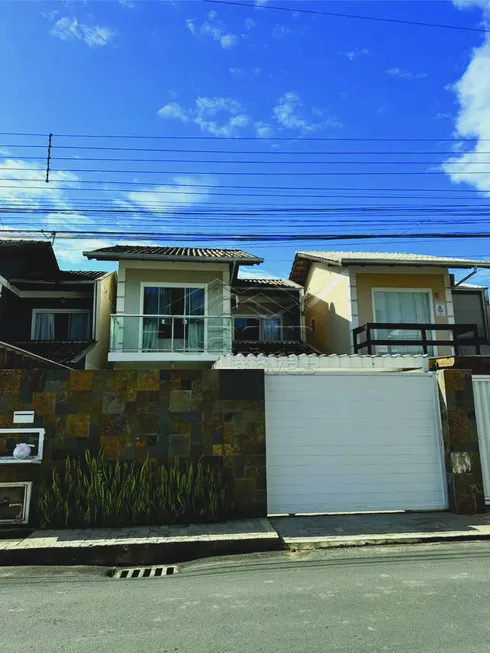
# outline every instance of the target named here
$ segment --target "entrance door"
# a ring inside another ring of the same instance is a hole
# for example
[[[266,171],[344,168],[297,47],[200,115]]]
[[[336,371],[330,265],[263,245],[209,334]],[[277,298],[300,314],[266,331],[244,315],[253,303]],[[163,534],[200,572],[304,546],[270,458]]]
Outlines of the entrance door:
[[[431,311],[430,292],[425,290],[373,290],[374,322],[411,323],[431,323]],[[421,338],[421,332],[417,330],[397,329],[377,329],[376,338],[384,340],[411,340]],[[383,345],[376,347],[376,354],[418,354],[423,353],[422,346]],[[430,349],[428,354],[434,354]]]

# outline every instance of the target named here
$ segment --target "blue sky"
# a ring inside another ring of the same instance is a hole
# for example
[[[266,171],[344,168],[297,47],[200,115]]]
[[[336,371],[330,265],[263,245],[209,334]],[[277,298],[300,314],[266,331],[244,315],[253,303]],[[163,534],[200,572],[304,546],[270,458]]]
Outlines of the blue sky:
[[[4,204],[27,202],[43,210],[32,218],[3,215],[4,226],[42,225],[49,231],[69,224],[102,232],[97,239],[56,240],[62,264],[68,267],[94,267],[80,257],[79,251],[112,242],[102,231],[111,228],[149,231],[166,226],[171,234],[191,232],[203,226],[211,232],[243,232],[246,218],[217,217],[212,210],[310,206],[423,205],[429,194],[414,193],[412,189],[440,190],[441,204],[464,203],[485,206],[490,189],[490,137],[490,34],[276,11],[270,5],[474,27],[490,24],[490,0],[421,2],[277,2],[260,0],[257,7],[238,7],[194,1],[115,1],[7,2],[0,3],[0,123],[2,131],[53,135],[52,187],[43,187],[46,137],[2,136],[0,170]],[[488,241],[410,241],[410,231],[441,231],[423,215],[407,218],[401,208],[385,229],[407,234],[407,240],[344,244],[343,249],[416,252],[458,256],[488,257]],[[342,249],[338,244],[305,241],[300,243],[244,243],[243,247],[266,258],[265,271],[286,276],[296,249]],[[335,226],[324,222],[313,226],[296,214],[286,222],[265,212],[249,222],[249,231],[268,230],[275,233],[343,231],[334,215]],[[121,214],[99,216],[81,210],[103,200],[106,206],[146,211],[135,220]],[[344,225],[344,231],[380,229],[379,215],[374,214]],[[431,142],[314,141],[307,138],[330,139],[434,138]],[[164,217],[171,207],[210,211],[206,218]],[[198,150],[179,154],[98,150],[104,147]],[[155,136],[143,139],[75,138],[77,134]],[[486,228],[475,223],[471,226],[445,225],[457,231]],[[90,157],[118,157],[120,161],[86,161]],[[238,196],[222,186],[248,187]],[[49,211],[50,206],[73,212],[63,216]],[[186,140],[164,140],[156,136],[183,136]],[[472,140],[445,142],[441,139],[459,137]],[[147,162],[128,162],[126,158],[149,158]],[[339,170],[351,173],[343,177],[330,174]],[[204,135],[218,140],[191,140]],[[201,153],[205,149],[216,149],[221,153]],[[385,174],[400,171],[424,174]],[[381,198],[365,199],[377,192]]]

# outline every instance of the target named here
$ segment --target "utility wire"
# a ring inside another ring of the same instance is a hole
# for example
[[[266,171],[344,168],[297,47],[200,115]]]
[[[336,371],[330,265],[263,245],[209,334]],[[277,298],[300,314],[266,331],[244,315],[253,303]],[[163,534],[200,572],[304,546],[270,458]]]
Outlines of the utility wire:
[[[387,175],[447,175],[446,171],[435,171],[431,170],[427,171],[364,171],[360,172],[352,171],[334,171],[330,172],[320,171],[308,172],[260,171],[256,172],[246,171],[229,171],[231,170],[213,172],[205,171],[192,171],[166,170],[162,171],[152,170],[130,170],[118,169],[112,170],[93,168],[95,169],[86,169],[75,168],[71,169],[62,169],[52,170],[52,174],[61,173],[127,174],[139,175],[148,174],[173,175],[194,175],[209,176],[214,175],[247,176],[333,176],[376,175],[380,176]],[[490,174],[490,170],[484,170],[480,171],[465,171],[464,175],[473,175]],[[23,168],[20,172],[40,172],[39,168]],[[19,171],[18,167],[2,167],[0,171]]]
[[[154,240],[160,238],[185,241],[203,239],[220,241],[224,240],[232,242],[237,241],[280,241],[287,242],[315,240],[334,240],[338,241],[351,240],[373,240],[381,237],[395,239],[406,238],[406,234],[394,233],[372,234],[363,233],[335,234],[324,234],[310,233],[306,235],[301,234],[249,234],[197,233],[177,234],[173,233],[128,232],[101,230],[94,231],[90,230],[75,230],[53,230],[57,235],[63,235],[67,237],[94,236],[98,238],[113,236],[120,237],[125,239],[140,238],[147,240]],[[461,233],[455,232],[445,233],[436,232],[432,233],[416,233],[410,234],[410,239],[427,238],[474,239],[485,239],[490,238],[490,232]],[[8,229],[3,233],[46,233],[47,229]]]
[[[314,10],[282,7],[266,4],[260,7],[264,9],[294,13],[328,16],[332,17],[351,18],[361,20],[374,21],[414,26],[429,27],[485,33],[490,33],[490,29],[471,27],[426,22],[387,18],[336,12]],[[201,0],[209,4],[218,4],[225,5],[249,7],[257,9],[257,5],[253,3],[243,2],[235,2],[231,0]]]
[[[411,137],[393,137],[389,138],[363,137],[313,137],[277,136],[273,137],[245,136],[187,136],[169,135],[99,134],[53,134],[53,138],[92,139],[101,139],[172,140],[179,140],[183,141],[194,140],[229,141],[237,142],[250,140],[263,142],[267,141],[312,142],[432,142],[455,142],[459,143],[467,141],[472,143],[477,140],[481,142],[490,142],[490,138],[452,137],[445,138]],[[0,132],[0,136],[47,137],[47,133]],[[59,147],[55,139],[55,147]]]
[[[89,157],[55,157],[51,156],[51,161],[75,161],[80,162],[89,161],[91,162],[96,161],[126,163],[133,163],[137,162],[146,163],[177,163],[212,164],[239,165],[253,164],[254,165],[270,165],[272,161],[252,160],[243,160],[229,161],[221,159],[177,159],[119,158]],[[297,161],[274,161],[274,165],[377,165],[438,165],[439,161],[359,161],[347,160],[319,161],[310,161],[301,160]],[[490,160],[472,161],[464,162],[464,165],[481,165],[490,164]],[[443,161],[444,165],[461,165],[460,160]],[[22,157],[23,160],[41,160],[37,157]],[[112,170],[107,170],[107,172],[112,172]]]
[[[366,192],[371,189],[355,187],[310,187],[284,186],[226,185],[191,183],[141,182],[134,182],[123,180],[118,181],[108,180],[103,181],[82,179],[70,180],[57,179],[53,182],[36,187],[29,185],[22,185],[18,188],[29,189],[51,190],[78,191],[89,192],[88,189],[78,188],[73,184],[104,184],[104,186],[125,184],[126,186],[145,187],[141,189],[117,189],[117,192],[124,192],[133,193],[138,192],[155,194],[160,193],[179,192],[186,193],[185,188],[194,188],[232,190],[248,190],[289,191],[322,192],[327,191]],[[375,188],[371,192],[441,192],[458,193],[469,192],[484,193],[488,195],[488,191],[473,188],[461,189],[457,188],[437,189],[404,188],[400,189],[388,188]],[[0,181],[30,182],[39,181],[28,177],[16,177],[4,178],[0,177]],[[63,183],[74,186],[69,188],[53,185]],[[114,192],[112,188],[100,188],[99,190]],[[165,190],[147,190],[154,187],[158,189],[165,186]],[[0,188],[14,188],[10,184]],[[90,192],[97,190],[90,187]],[[204,191],[198,194],[205,194]]]
[[[273,156],[288,155],[294,156],[299,155],[395,155],[437,155],[460,156],[466,152],[455,152],[454,150],[444,151],[411,150],[407,151],[378,151],[372,150],[356,151],[326,150],[316,151],[272,150],[268,151],[258,150],[246,150],[201,149],[154,148],[122,147],[96,146],[65,145],[53,145],[53,151],[60,150],[105,151],[140,152],[198,154],[212,154],[233,155],[248,154]],[[18,144],[10,144],[2,143],[0,148],[34,148],[46,150],[46,145]],[[483,151],[478,153],[488,155],[490,151]]]

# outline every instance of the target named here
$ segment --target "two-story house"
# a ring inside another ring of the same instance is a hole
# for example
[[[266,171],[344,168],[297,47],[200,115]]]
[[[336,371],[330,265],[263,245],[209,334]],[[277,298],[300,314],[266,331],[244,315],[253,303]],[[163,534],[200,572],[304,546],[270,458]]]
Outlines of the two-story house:
[[[65,271],[60,269],[50,241],[1,240],[0,248],[0,341],[13,345],[22,350],[73,368],[94,369],[106,367],[109,338],[109,324],[115,288],[115,276],[113,272],[90,271]]]
[[[116,312],[111,317],[111,335],[109,360],[116,367],[165,367],[174,365],[209,366],[224,354],[239,353],[281,353],[286,348],[301,348],[303,339],[302,306],[303,289],[299,285],[287,280],[258,279],[242,279],[238,277],[239,270],[245,267],[260,264],[262,259],[241,250],[146,246],[119,246],[84,252],[89,259],[118,261],[118,278]]]
[[[490,262],[477,260],[395,253],[309,251],[297,252],[289,278],[304,287],[306,304],[305,313],[307,341],[318,350],[330,354],[403,354],[424,353],[434,356],[442,356],[454,353],[480,353],[482,347],[488,344],[487,315],[481,288],[472,293],[465,285],[456,283],[449,270],[490,268]]]

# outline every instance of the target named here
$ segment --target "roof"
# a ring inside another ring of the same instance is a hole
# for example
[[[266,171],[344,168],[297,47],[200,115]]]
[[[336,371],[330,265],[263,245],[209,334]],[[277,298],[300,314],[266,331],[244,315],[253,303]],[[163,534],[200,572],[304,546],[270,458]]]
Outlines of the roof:
[[[57,283],[84,282],[89,283],[97,280],[110,273],[106,271],[100,271],[77,270],[73,271],[60,271],[50,274],[45,271],[36,272],[25,276],[26,277],[12,279],[12,283],[23,283],[36,282]]]
[[[35,355],[66,365],[72,363],[76,363],[92,349],[97,343],[94,341],[38,341],[13,342],[11,344]]]
[[[280,356],[308,354],[316,354],[315,350],[305,343],[294,341],[271,342],[249,341],[234,341],[232,348],[233,355],[242,354],[267,355]]]
[[[41,270],[50,276],[59,272],[59,267],[51,242],[45,240],[41,241],[33,240],[8,240],[0,239],[0,270],[2,275],[8,279],[15,277],[25,276]]]
[[[86,281],[96,280],[108,274],[108,271],[101,271],[79,270],[72,270],[68,271],[61,271],[60,276],[61,281]]]
[[[65,365],[56,361],[50,360],[19,347],[11,343],[0,341],[0,350],[3,354],[0,359],[2,365],[11,367],[15,366],[15,369],[18,369],[17,362],[20,358],[21,368],[25,367],[25,359],[32,361],[31,367],[45,367],[43,366],[67,369],[72,369]]]
[[[485,290],[488,288],[485,286],[467,283],[459,283],[459,284],[453,287],[452,291],[460,289],[467,290]]]
[[[232,284],[236,287],[260,287],[275,288],[277,287],[294,289],[299,290],[303,288],[300,285],[288,279],[270,278],[261,278],[254,277],[250,278],[239,278]]]
[[[0,248],[5,249],[9,248],[14,249],[19,249],[27,247],[38,247],[47,249],[52,247],[51,243],[48,241],[20,240],[12,240],[0,239]]]
[[[352,265],[415,266],[453,268],[490,268],[490,261],[424,255],[403,253],[369,252],[341,252],[319,251],[305,251],[296,253],[290,276],[291,279],[303,284],[311,262],[316,261],[323,262],[328,265],[344,267]]]
[[[83,252],[87,258],[101,260],[140,259],[168,260],[172,261],[193,260],[197,260],[201,262],[224,262],[231,263],[236,262],[240,264],[251,265],[264,262],[262,259],[238,249],[187,248],[179,247],[141,246],[117,245],[116,246],[103,248],[95,250]]]

